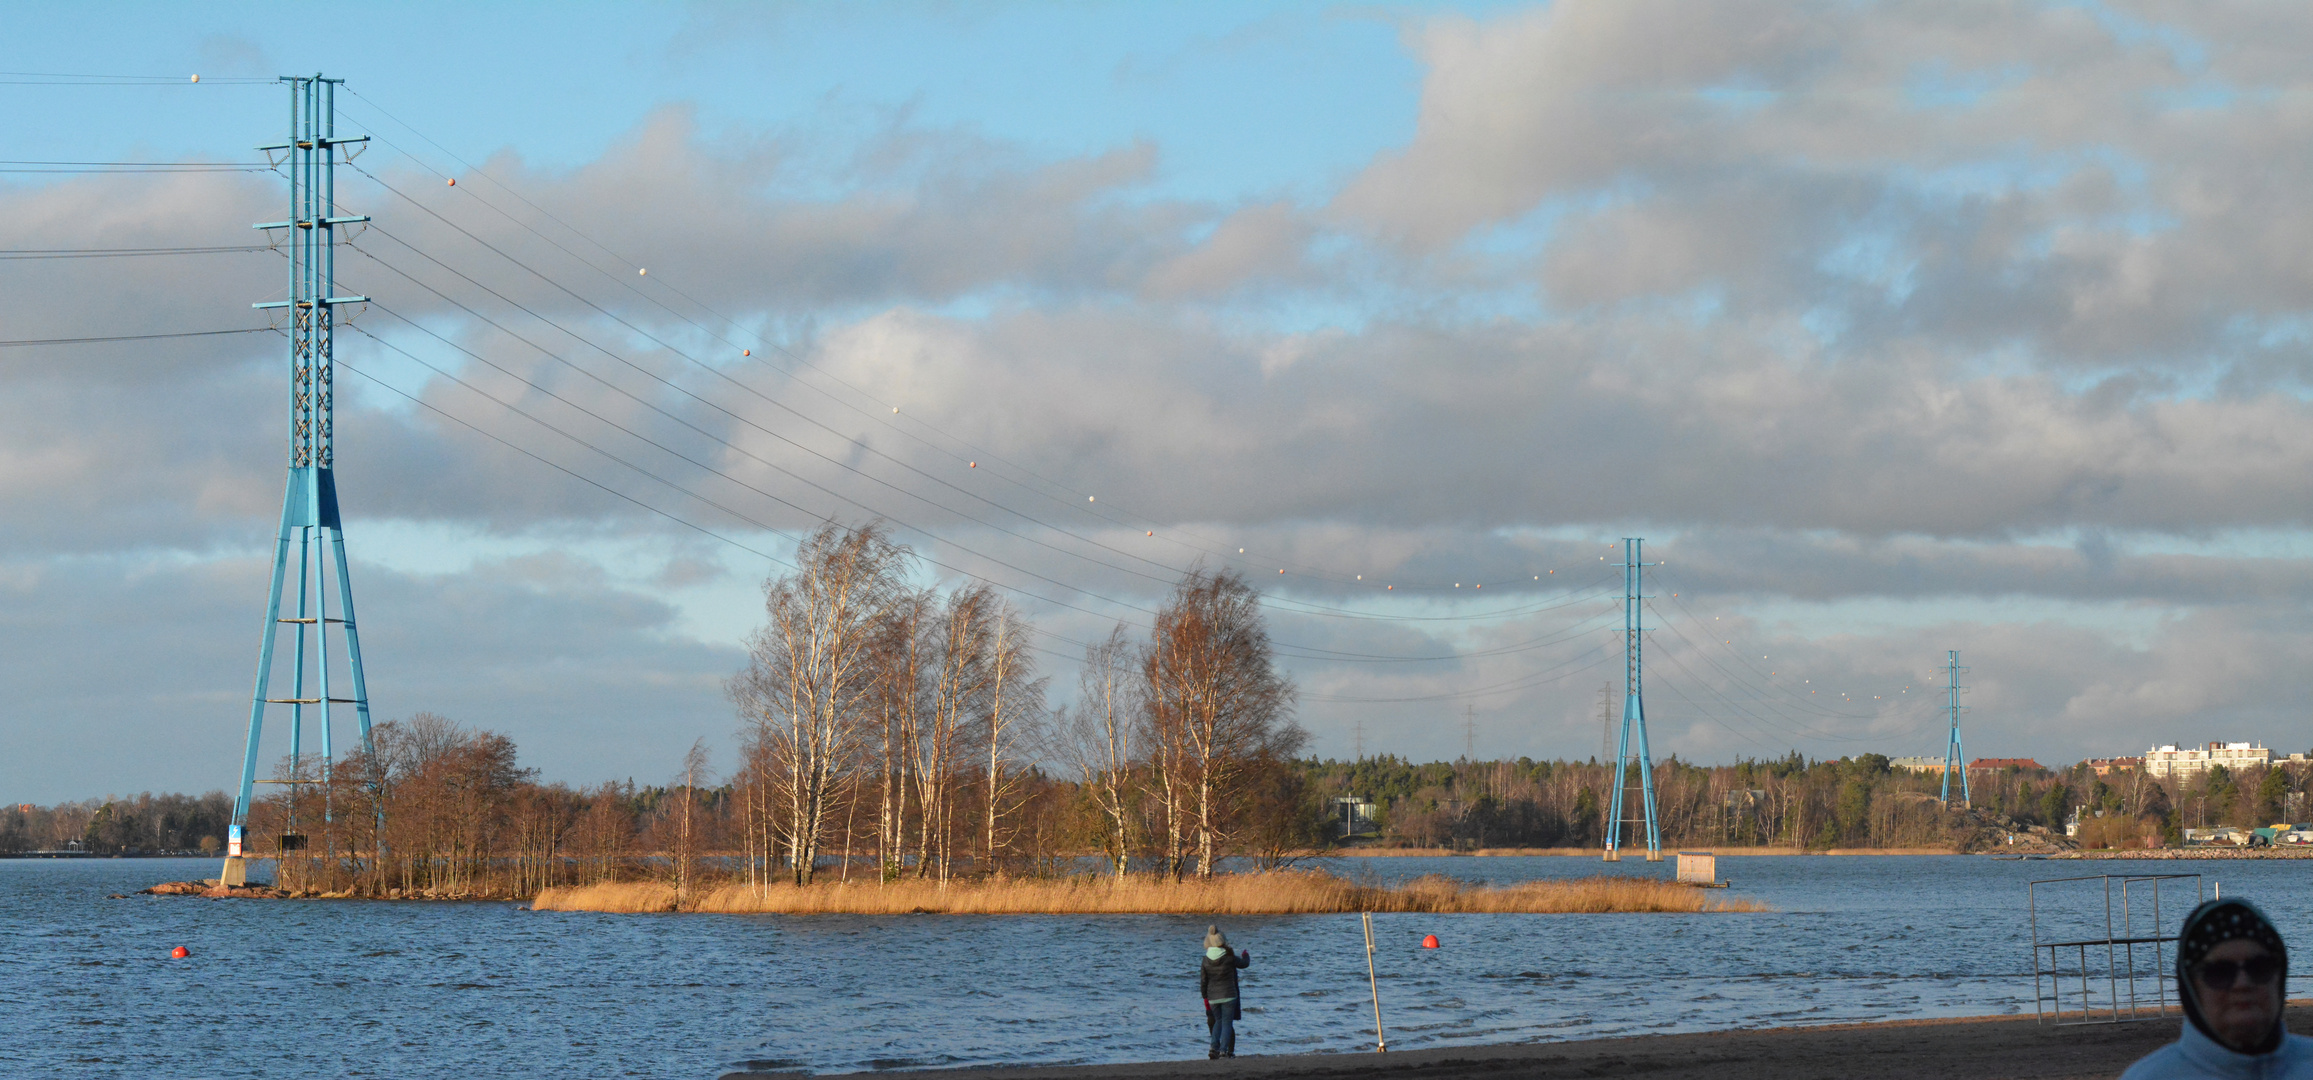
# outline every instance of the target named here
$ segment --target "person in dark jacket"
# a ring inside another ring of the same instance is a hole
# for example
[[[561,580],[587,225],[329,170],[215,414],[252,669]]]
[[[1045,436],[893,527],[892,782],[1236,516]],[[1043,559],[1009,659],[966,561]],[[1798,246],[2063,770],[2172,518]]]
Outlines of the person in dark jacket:
[[[2306,1080],[2313,1077],[2313,1039],[2288,1032],[2284,1023],[2287,952],[2279,933],[2255,906],[2236,898],[2200,904],[2187,918],[2177,941],[2176,980],[2185,1020],[2179,1040],[2140,1059],[2123,1074],[2122,1080],[2198,1080],[2204,1078],[2255,1080]]]
[[[1237,971],[1249,967],[1249,949],[1232,955],[1225,937],[1217,926],[1209,926],[1205,941],[1206,948],[1200,971],[1200,992],[1205,1002],[1210,1040],[1208,1059],[1234,1057],[1234,1022],[1241,1018]]]

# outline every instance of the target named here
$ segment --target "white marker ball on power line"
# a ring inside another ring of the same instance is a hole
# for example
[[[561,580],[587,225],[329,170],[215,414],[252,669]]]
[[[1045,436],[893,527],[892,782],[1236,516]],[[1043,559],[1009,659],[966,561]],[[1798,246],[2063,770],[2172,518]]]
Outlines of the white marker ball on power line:
[[[1096,501],[1096,496],[1088,496],[1088,502],[1092,502]]]
[[[197,84],[200,80],[200,76],[197,74],[193,74],[190,78],[190,82]]]
[[[891,412],[896,415],[899,411],[899,408],[895,406],[896,407],[892,407]]]

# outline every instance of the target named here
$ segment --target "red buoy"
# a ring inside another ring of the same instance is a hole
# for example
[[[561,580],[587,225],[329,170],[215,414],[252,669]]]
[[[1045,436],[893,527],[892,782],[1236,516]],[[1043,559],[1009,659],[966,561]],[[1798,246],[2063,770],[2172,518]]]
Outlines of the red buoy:
[[[1439,940],[1435,934],[1425,936],[1422,942],[1422,947],[1426,949],[1434,949],[1440,947]]]
[[[189,957],[191,952],[185,947],[180,945],[174,948],[171,953],[172,958],[176,958],[180,959]]]

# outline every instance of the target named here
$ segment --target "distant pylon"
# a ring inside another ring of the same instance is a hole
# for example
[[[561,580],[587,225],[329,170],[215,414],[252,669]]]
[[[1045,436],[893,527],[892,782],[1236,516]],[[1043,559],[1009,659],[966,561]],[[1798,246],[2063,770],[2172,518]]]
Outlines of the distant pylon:
[[[1625,825],[1644,824],[1648,861],[1660,861],[1662,857],[1651,763],[1643,709],[1643,607],[1642,570],[1647,564],[1641,561],[1643,539],[1624,538],[1625,560],[1624,632],[1626,660],[1625,681],[1626,696],[1616,757],[1613,766],[1613,790],[1604,861],[1620,861],[1619,849]],[[1628,772],[1635,757],[1642,794],[1643,818],[1625,819],[1623,815]],[[1635,755],[1631,739],[1636,730]]]
[[[258,149],[284,152],[280,161],[290,180],[290,219],[253,226],[267,230],[285,230],[290,272],[286,299],[253,304],[259,309],[284,308],[291,318],[289,470],[256,675],[243,767],[227,841],[224,881],[233,885],[246,881],[245,836],[267,707],[278,703],[289,707],[290,784],[304,783],[302,742],[308,706],[317,707],[325,825],[335,812],[326,795],[332,766],[331,706],[352,705],[364,749],[370,748],[370,714],[333,471],[333,312],[336,305],[366,302],[366,297],[337,295],[334,285],[334,228],[370,219],[339,214],[334,197],[334,172],[339,146],[367,142],[368,136],[341,138],[334,135],[334,87],[342,81],[317,76],[282,76],[291,91],[289,140]],[[289,696],[270,697],[278,629],[292,625],[295,638]],[[333,696],[328,631],[333,624],[342,630],[351,696]],[[284,612],[283,595],[293,543],[297,551],[294,614]],[[333,578],[337,603],[333,616],[328,593]]]
[[[1947,652],[1949,734],[1943,776],[1941,799],[1948,808],[1950,801],[1951,780],[1955,772],[1959,774],[1963,805],[1972,806],[1960,726],[1960,713],[1966,707],[1960,704],[1960,694],[1963,688],[1959,682],[1959,674],[1969,669],[1958,665],[1956,649]]]

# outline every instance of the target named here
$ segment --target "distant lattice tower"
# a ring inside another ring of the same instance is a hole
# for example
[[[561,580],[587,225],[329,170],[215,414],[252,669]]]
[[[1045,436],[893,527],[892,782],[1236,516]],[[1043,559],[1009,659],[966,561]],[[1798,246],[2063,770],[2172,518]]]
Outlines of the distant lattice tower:
[[[289,469],[257,669],[242,772],[228,838],[223,880],[230,885],[246,882],[247,826],[265,716],[270,706],[287,706],[289,775],[272,783],[307,784],[303,739],[310,706],[320,740],[317,780],[324,793],[324,825],[335,815],[327,793],[333,763],[332,706],[351,705],[364,749],[369,748],[371,719],[333,468],[333,338],[335,306],[366,301],[366,297],[337,295],[334,282],[335,228],[369,219],[339,213],[334,196],[334,169],[341,146],[367,142],[367,136],[340,138],[334,134],[334,89],[342,80],[314,76],[283,76],[291,91],[288,141],[262,147],[289,175],[290,212],[288,220],[258,224],[288,249],[290,272],[286,298],[252,305],[261,309],[286,309],[290,330]],[[287,697],[272,696],[278,633],[289,626],[294,640]],[[342,640],[351,696],[335,696],[330,657],[332,626]],[[302,848],[294,797],[287,829],[275,844],[275,853]],[[295,548],[294,600],[284,603]]]
[[[1949,735],[1944,765],[1941,799],[1948,809],[1954,772],[1959,776],[1963,805],[1972,806],[1966,760],[1963,750],[1959,715],[1966,707],[1960,704],[1960,694],[1964,688],[1959,682],[1959,674],[1968,669],[1957,664],[1958,650],[1947,651],[1947,689],[1949,720]]]
[[[1613,787],[1604,855],[1604,861],[1619,861],[1621,841],[1626,825],[1643,825],[1649,861],[1661,861],[1662,856],[1651,762],[1643,706],[1643,608],[1642,571],[1647,564],[1641,561],[1643,538],[1624,538],[1625,594],[1624,598],[1625,680],[1626,697],[1612,783]],[[1625,819],[1624,811],[1629,772],[1635,763],[1644,816]]]

